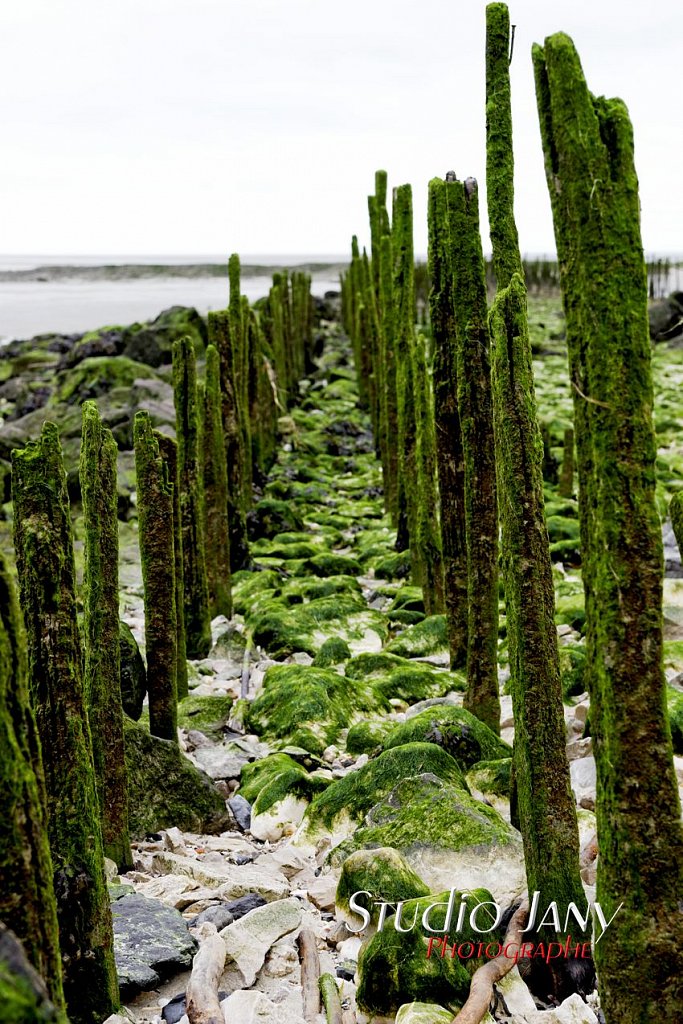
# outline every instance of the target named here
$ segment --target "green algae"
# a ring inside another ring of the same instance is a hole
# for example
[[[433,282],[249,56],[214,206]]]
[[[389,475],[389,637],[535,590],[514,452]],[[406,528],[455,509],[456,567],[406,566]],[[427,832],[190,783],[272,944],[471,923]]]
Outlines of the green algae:
[[[344,813],[356,822],[361,822],[373,805],[390,793],[398,782],[426,772],[431,773],[454,788],[465,788],[464,778],[458,765],[450,755],[437,746],[427,743],[410,743],[387,751],[357,770],[332,783],[325,792],[314,801],[307,813],[307,820],[313,825],[333,826],[336,818]]]
[[[428,742],[436,743],[445,750],[465,769],[482,760],[497,760],[511,755],[511,748],[472,713],[461,707],[445,705],[436,705],[423,711],[394,727],[384,743],[385,749],[395,748],[407,743]]]
[[[399,636],[386,645],[386,651],[400,656],[417,658],[424,657],[444,651],[448,651],[448,639],[446,615],[436,615],[426,618],[421,622],[404,630]]]
[[[266,740],[280,740],[303,748],[313,753],[320,753],[337,739],[341,730],[351,724],[354,718],[388,709],[388,705],[369,686],[359,683],[353,687],[336,672],[311,666],[277,665],[269,668],[265,674],[262,690],[252,703],[249,713],[249,726]]]

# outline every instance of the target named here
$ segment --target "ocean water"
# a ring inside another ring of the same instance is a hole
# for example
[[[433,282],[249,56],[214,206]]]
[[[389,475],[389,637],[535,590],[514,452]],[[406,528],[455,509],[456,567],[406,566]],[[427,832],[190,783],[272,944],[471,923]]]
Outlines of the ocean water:
[[[172,305],[194,306],[201,313],[224,308],[228,301],[227,258],[222,255],[48,255],[0,255],[0,273],[10,271],[29,271],[38,267],[47,268],[40,280],[0,279],[0,344],[16,338],[26,338],[47,332],[70,333],[81,332],[107,325],[124,324],[151,319]],[[62,279],[54,276],[50,268],[69,266],[86,268],[146,264],[164,265],[225,263],[225,274],[221,276],[176,277],[164,276],[118,279],[99,278],[95,280],[73,276]],[[304,264],[340,264],[347,260],[341,255],[259,255],[241,256],[243,265],[254,268],[242,275],[242,292],[252,301],[266,294],[272,282],[272,266],[294,267]],[[326,291],[339,289],[339,267],[332,266],[327,269],[313,271],[312,292],[320,296]]]

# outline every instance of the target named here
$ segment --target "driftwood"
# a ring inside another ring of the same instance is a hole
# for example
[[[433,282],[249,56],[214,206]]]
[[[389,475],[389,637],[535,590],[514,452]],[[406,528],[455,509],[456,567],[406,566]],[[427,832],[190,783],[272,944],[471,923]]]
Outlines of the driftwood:
[[[324,1004],[326,1016],[327,1024],[343,1024],[344,1020],[342,1010],[338,987],[335,979],[331,974],[327,973],[320,977],[319,984]]]
[[[479,1024],[487,1013],[493,997],[493,986],[511,970],[515,963],[514,958],[507,958],[502,954],[477,969],[472,977],[468,999],[456,1016],[452,1020],[451,1024]],[[511,919],[503,943],[504,947],[510,944],[522,944],[522,930],[527,920],[529,906],[527,900],[523,900]]]
[[[198,930],[199,949],[193,960],[191,975],[186,992],[186,1010],[190,1024],[225,1024],[218,996],[218,987],[224,968],[226,956],[225,942],[217,932],[215,925],[205,921]]]
[[[298,944],[301,966],[301,974],[303,1009],[303,1016],[305,1021],[315,1024],[320,1010],[320,992],[319,988],[320,966],[316,937],[311,929],[305,928],[299,933]]]

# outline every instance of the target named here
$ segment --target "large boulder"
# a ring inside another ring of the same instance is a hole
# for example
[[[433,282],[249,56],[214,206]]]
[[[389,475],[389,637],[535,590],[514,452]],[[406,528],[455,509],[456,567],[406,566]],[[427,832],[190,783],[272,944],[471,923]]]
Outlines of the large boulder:
[[[124,716],[125,759],[128,779],[129,825],[131,837],[140,839],[161,829],[175,826],[183,831],[217,834],[229,828],[231,820],[223,799],[208,776],[194,767],[173,742],[151,736],[145,727]]]
[[[264,677],[262,690],[252,703],[249,712],[249,727],[267,742],[280,740],[318,754],[337,739],[341,730],[353,722],[370,714],[389,709],[389,704],[368,685],[358,682],[352,685],[335,671],[300,665],[276,665],[269,668]]]
[[[434,743],[446,750],[465,770],[479,761],[506,758],[512,755],[512,749],[503,741],[483,722],[465,709],[457,706],[439,704],[424,710],[396,726],[389,734],[384,743],[385,750],[408,743],[419,742]]]
[[[112,904],[112,913],[114,933],[114,950],[120,991],[123,999],[129,998],[141,991],[148,991],[158,986],[161,980],[191,966],[197,943],[188,932],[187,923],[179,912],[154,899],[135,893],[124,895]]]

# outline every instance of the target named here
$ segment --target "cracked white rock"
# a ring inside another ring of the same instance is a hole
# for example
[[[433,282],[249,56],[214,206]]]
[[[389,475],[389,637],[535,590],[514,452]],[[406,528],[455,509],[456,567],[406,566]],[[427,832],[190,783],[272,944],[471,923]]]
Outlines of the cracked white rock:
[[[225,942],[227,954],[226,965],[221,984],[228,992],[249,987],[253,985],[271,947],[279,939],[298,928],[302,918],[302,906],[296,899],[284,899],[257,908],[226,927],[219,933]],[[243,1020],[238,1016],[230,1019]]]

